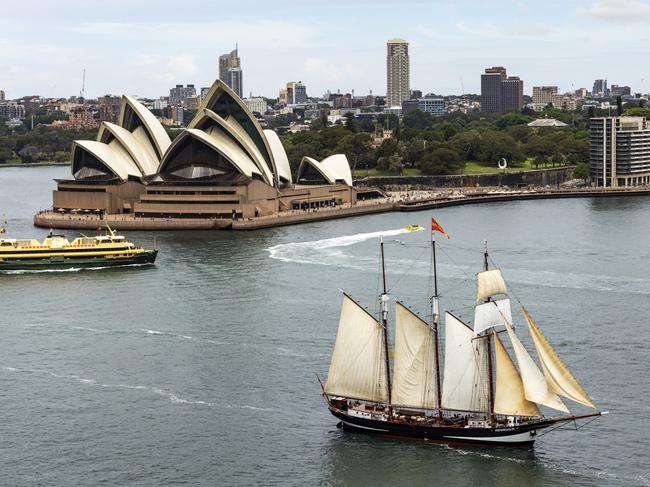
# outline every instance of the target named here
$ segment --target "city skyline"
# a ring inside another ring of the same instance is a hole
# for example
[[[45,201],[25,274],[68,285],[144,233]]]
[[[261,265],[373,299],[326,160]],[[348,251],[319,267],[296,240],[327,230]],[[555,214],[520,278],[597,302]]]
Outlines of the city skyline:
[[[299,13],[278,7],[284,0],[269,5],[245,0],[225,12],[208,1],[196,4],[203,14],[197,17],[195,9],[169,14],[171,2],[145,0],[137,2],[116,1],[103,8],[101,19],[96,11],[80,0],[66,0],[52,5],[32,0],[3,7],[0,76],[0,85],[10,99],[32,94],[63,97],[80,93],[83,72],[86,68],[86,96],[95,97],[108,93],[125,93],[152,98],[160,97],[176,84],[208,85],[215,76],[218,57],[237,43],[247,71],[246,92],[272,97],[287,79],[303,79],[314,95],[328,91],[385,94],[385,42],[392,37],[403,37],[410,43],[411,88],[441,94],[480,93],[480,75],[486,66],[504,65],[525,79],[526,95],[536,85],[558,85],[560,92],[591,86],[594,79],[606,78],[612,83],[631,86],[634,91],[649,92],[642,64],[637,62],[648,34],[644,30],[644,22],[650,19],[650,2],[639,0],[575,0],[571,2],[508,1],[494,5],[475,5],[468,1],[427,3],[415,1],[405,3],[386,0],[371,3],[364,0],[349,2],[333,1],[333,7],[346,7],[347,16],[336,16],[336,24],[313,2],[306,3]],[[26,23],[23,16],[26,10],[39,11],[39,16]],[[367,24],[362,21],[371,12],[376,19]],[[449,22],[428,21],[443,18]]]

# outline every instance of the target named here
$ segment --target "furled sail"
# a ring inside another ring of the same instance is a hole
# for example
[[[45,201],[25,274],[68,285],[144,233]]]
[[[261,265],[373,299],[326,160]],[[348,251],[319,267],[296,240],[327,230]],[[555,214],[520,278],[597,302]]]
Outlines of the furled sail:
[[[557,394],[589,407],[596,409],[595,405],[550,344],[526,309],[522,305],[522,309],[534,342],[542,367],[547,382],[550,390]]]
[[[499,325],[505,326],[505,323],[512,323],[512,319],[510,299],[501,299],[480,304],[475,307],[474,330],[474,334],[477,335],[484,331]]]
[[[506,349],[496,333],[492,332],[493,334],[495,347],[496,381],[494,407],[494,413],[497,414],[521,416],[540,416],[540,412],[535,403],[528,401],[525,396],[522,380]]]
[[[431,326],[416,315],[398,301],[396,308],[396,328],[392,392],[392,403],[397,405],[428,409],[433,409],[437,407],[437,394],[435,360],[436,349],[434,341],[434,334]]]
[[[325,390],[326,394],[379,402],[386,402],[388,398],[386,380],[383,338],[383,327],[376,319],[348,296],[344,294],[338,331],[331,363],[328,374]]]
[[[457,410],[489,412],[489,403],[488,350],[484,339],[475,339],[473,330],[447,311],[445,317],[445,362],[442,397],[442,404],[444,408]]]
[[[500,269],[493,269],[478,273],[477,278],[478,289],[477,290],[477,303],[479,303],[490,297],[501,294],[507,294],[507,289],[506,284],[502,276]]]
[[[524,388],[525,398],[538,404],[540,404],[568,413],[569,411],[559,397],[553,392],[549,390],[548,385],[543,375],[519,339],[510,325],[506,323],[506,329],[514,350],[520,370]]]

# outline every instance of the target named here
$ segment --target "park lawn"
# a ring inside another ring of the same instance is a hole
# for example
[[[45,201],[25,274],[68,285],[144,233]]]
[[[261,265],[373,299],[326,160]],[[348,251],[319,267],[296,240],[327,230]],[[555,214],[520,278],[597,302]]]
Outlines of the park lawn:
[[[532,162],[532,157],[514,167],[508,167],[504,170],[499,169],[496,164],[492,165],[486,165],[472,161],[467,161],[464,169],[460,174],[474,174],[499,173],[508,173],[556,167],[560,167],[561,164],[554,165],[552,164],[535,166]],[[353,172],[353,176],[357,177],[374,176],[392,176],[388,172],[374,168],[370,169],[358,169]],[[416,168],[406,168],[404,171],[404,176],[417,176],[421,175],[421,171]]]

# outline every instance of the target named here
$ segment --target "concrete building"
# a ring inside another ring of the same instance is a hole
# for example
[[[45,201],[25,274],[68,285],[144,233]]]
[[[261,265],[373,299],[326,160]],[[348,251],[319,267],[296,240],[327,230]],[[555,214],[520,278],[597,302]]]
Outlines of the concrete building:
[[[94,118],[94,114],[91,108],[87,105],[81,105],[71,109],[69,113],[69,127],[77,129],[82,128],[92,128],[97,127],[98,123]]]
[[[534,86],[532,94],[533,106],[534,111],[541,111],[545,109],[549,104],[553,104],[554,97],[558,94],[558,86]]]
[[[153,101],[153,109],[160,110],[165,110],[168,106],[168,101],[169,100],[164,97],[162,97],[158,99]]]
[[[519,111],[523,106],[523,81],[518,77],[508,77],[505,67],[493,67],[485,69],[485,73],[481,75],[481,111],[485,112],[502,113],[510,111]]]
[[[624,186],[650,184],[650,125],[644,117],[606,117],[602,118],[591,118],[590,123],[590,172],[592,180],[599,186],[609,186],[613,187]]]
[[[251,112],[258,113],[264,115],[268,110],[268,103],[264,98],[260,97],[253,97],[245,99],[244,98],[244,102]]]
[[[169,228],[175,225],[185,228],[227,228],[236,220],[277,215],[281,212],[337,207],[356,204],[357,191],[352,185],[351,172],[346,157],[341,154],[328,157],[321,162],[306,157],[301,163],[297,183],[293,179],[288,159],[278,135],[273,130],[264,130],[246,104],[221,80],[216,80],[196,115],[172,142],[157,118],[139,102],[128,95],[122,98],[118,125],[103,121],[95,141],[74,141],[72,149],[72,180],[57,180],[57,188],[53,196],[53,211],[47,216],[38,215],[40,224],[56,226],[59,221],[69,222],[78,211],[107,215],[128,215],[133,226],[140,228]]]
[[[181,103],[184,99],[189,97],[196,96],[196,90],[194,84],[189,84],[185,87],[181,84],[175,86],[175,88],[170,89],[169,102],[171,104],[177,104]]]
[[[595,96],[604,97],[609,96],[609,91],[607,85],[607,79],[597,79],[594,83],[592,91],[592,95]]]
[[[99,114],[99,121],[108,121],[113,123],[117,122],[119,116],[119,112],[121,101],[121,97],[108,94],[98,98]]]
[[[0,90],[0,101],[5,101],[5,92],[2,90]]]
[[[418,105],[419,109],[426,113],[430,114],[437,117],[442,117],[445,113],[445,104],[444,99],[439,97],[434,97],[428,95],[418,100]]]
[[[392,39],[387,42],[387,97],[386,104],[388,108],[396,107],[401,109],[402,102],[410,98],[410,71],[409,48],[409,43],[402,39]]]
[[[170,107],[170,117],[175,125],[182,126],[184,125],[184,108],[181,106],[174,106]]]
[[[610,89],[610,93],[612,97],[621,96],[630,96],[631,94],[631,88],[628,86],[626,86],[612,85]]]
[[[0,101],[0,117],[8,120],[15,119],[25,119],[25,107],[22,105],[12,101]]]
[[[300,81],[298,82],[288,82],[286,86],[286,104],[291,105],[299,104],[303,104],[307,102],[306,86]]]
[[[238,54],[238,49],[237,47],[232,52],[219,56],[219,78],[227,84],[240,98],[243,97],[243,73],[241,67],[241,60]]]

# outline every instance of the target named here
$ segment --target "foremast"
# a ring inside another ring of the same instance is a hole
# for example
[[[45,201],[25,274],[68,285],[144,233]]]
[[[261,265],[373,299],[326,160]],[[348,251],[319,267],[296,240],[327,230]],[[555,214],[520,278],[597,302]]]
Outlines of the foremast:
[[[434,285],[434,293],[432,297],[431,304],[432,324],[434,336],[434,345],[436,384],[436,400],[439,420],[442,420],[443,411],[442,410],[442,397],[440,375],[440,370],[439,353],[440,349],[439,344],[440,340],[439,339],[439,297],[437,275],[436,244],[435,233],[433,225],[432,226],[431,236],[432,248],[433,277]]]
[[[383,236],[380,239],[381,263],[383,290],[380,299],[383,333],[384,353],[386,380],[388,402],[387,409],[389,419],[392,419],[392,396],[391,398],[392,391],[390,367],[390,363],[388,343],[388,304],[389,298],[388,293],[385,266],[384,245]]]
[[[494,394],[494,375],[493,352],[492,333],[488,331],[485,336],[487,348],[488,374],[488,401],[489,407],[490,421],[493,425],[496,420],[494,410],[495,401]],[[484,271],[489,271],[489,258],[487,244],[487,240],[484,240]],[[492,297],[487,297],[486,302],[490,301]]]

